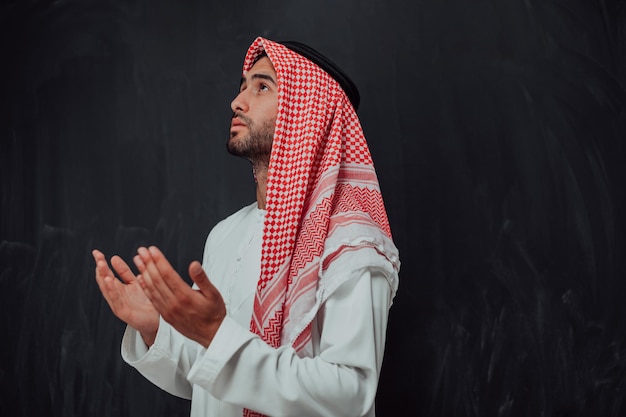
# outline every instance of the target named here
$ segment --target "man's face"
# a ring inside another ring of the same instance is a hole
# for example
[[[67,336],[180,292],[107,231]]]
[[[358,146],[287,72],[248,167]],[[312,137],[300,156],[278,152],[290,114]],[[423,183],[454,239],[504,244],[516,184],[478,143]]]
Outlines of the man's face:
[[[227,143],[228,151],[234,155],[244,157],[255,163],[269,163],[278,105],[278,90],[276,74],[269,58],[263,57],[257,61],[242,79],[239,93],[231,103],[233,114],[230,130],[230,137]]]

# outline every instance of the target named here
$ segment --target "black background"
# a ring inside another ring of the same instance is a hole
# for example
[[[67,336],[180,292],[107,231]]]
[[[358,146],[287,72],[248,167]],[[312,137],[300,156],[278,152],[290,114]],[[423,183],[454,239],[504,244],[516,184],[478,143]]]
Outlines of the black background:
[[[278,2],[193,0],[70,0],[62,1],[4,1],[0,6],[0,190],[0,416],[186,416],[189,404],[158,390],[120,360],[119,343],[124,325],[110,313],[95,284],[91,248],[130,258],[138,245],[157,244],[182,272],[191,260],[200,258],[206,233],[219,220],[255,198],[249,164],[225,153],[231,101],[237,90],[244,53],[256,36],[305,41],[341,65],[359,86],[363,98],[359,113],[376,165],[402,265],[400,289],[392,309],[377,405],[378,415],[459,416],[626,416],[626,266],[624,141],[626,137],[626,1],[539,0],[293,1]]]

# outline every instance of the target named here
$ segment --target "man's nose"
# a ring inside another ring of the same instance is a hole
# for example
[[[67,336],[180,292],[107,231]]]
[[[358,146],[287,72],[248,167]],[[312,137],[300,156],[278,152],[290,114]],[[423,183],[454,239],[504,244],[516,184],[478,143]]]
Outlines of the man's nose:
[[[248,110],[248,106],[247,101],[245,95],[245,91],[246,90],[242,91],[235,97],[231,103],[231,108],[233,112],[245,112]]]

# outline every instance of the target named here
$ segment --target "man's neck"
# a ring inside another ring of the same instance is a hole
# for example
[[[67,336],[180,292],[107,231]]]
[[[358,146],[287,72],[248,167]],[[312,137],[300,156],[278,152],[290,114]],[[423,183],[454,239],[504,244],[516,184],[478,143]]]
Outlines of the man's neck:
[[[267,164],[260,164],[256,163],[258,164],[253,164],[253,172],[256,184],[256,194],[257,204],[259,209],[266,209],[266,201],[267,179],[268,168]]]

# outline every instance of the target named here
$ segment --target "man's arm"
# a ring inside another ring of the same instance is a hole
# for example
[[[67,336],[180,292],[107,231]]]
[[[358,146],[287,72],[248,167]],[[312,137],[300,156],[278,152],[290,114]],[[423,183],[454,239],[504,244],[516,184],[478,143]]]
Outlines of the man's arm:
[[[157,314],[157,328],[149,343],[143,343],[144,333],[138,338],[133,326],[127,328],[122,343],[122,358],[153,383],[169,393],[187,399],[191,398],[192,388],[186,376],[203,346],[207,347],[225,314],[225,307],[220,294],[209,281],[199,263],[193,262],[189,268],[189,274],[199,286],[199,290],[192,289],[174,270],[166,259],[158,249],[151,247],[150,249],[140,248],[133,260],[140,273],[134,280],[134,284],[141,285],[142,294]],[[163,274],[158,270],[157,264],[162,269]],[[159,314],[161,314],[160,324],[158,320]]]
[[[142,340],[138,332],[131,327],[127,327],[122,340],[121,351],[122,358],[130,365],[137,369],[146,379],[170,394],[187,399],[191,399],[192,393],[192,387],[186,376],[202,350],[202,346],[180,334],[166,322],[161,319],[156,337],[149,349]]]
[[[128,325],[124,335],[122,346],[122,358],[140,370],[144,376],[158,386],[174,395],[189,399],[191,395],[191,386],[185,377],[197,355],[200,346],[194,344],[180,335],[176,336],[175,331],[166,323],[161,321],[158,313],[140,286],[137,278],[126,263],[118,256],[111,257],[111,265],[122,281],[118,280],[107,263],[104,254],[95,249],[92,253],[96,264],[95,275],[99,288],[114,314]],[[148,354],[148,349],[151,345],[155,347]],[[135,263],[141,262],[135,256]],[[173,361],[171,357],[176,357],[178,361]],[[153,345],[158,341],[158,346]]]
[[[381,271],[364,269],[353,271],[355,276],[343,284],[324,304],[313,329],[319,341],[314,358],[300,358],[291,346],[283,346],[275,350],[258,337],[229,318],[225,319],[208,349],[198,358],[187,377],[194,384],[200,385],[215,397],[271,416],[373,416],[373,408],[385,343],[385,335],[391,291],[387,278]]]
[[[190,382],[204,387],[216,398],[272,415],[368,415],[373,405],[383,353],[387,318],[392,293],[388,280],[391,267],[386,270],[356,267],[350,259],[355,253],[350,251],[332,263],[328,273],[351,274],[324,304],[315,324],[319,339],[319,350],[314,358],[300,358],[291,347],[271,348],[257,336],[228,318],[220,317],[216,331],[202,329],[203,321],[214,317],[209,304],[215,300],[215,295],[210,295],[213,301],[209,302],[206,296],[216,290],[204,284],[200,272],[190,267],[190,274],[201,290],[196,292],[183,282],[157,249],[139,250],[144,265],[138,265],[142,274],[139,279],[145,291],[166,320],[170,316],[172,325],[190,338],[200,334],[197,342],[209,347],[200,351],[187,376]],[[193,322],[178,316],[175,299],[182,297],[187,307],[191,303]],[[366,258],[379,255],[374,249],[363,249],[359,255]],[[192,311],[205,309],[201,316]],[[174,353],[169,361],[179,361]],[[174,304],[173,312],[165,311]]]

